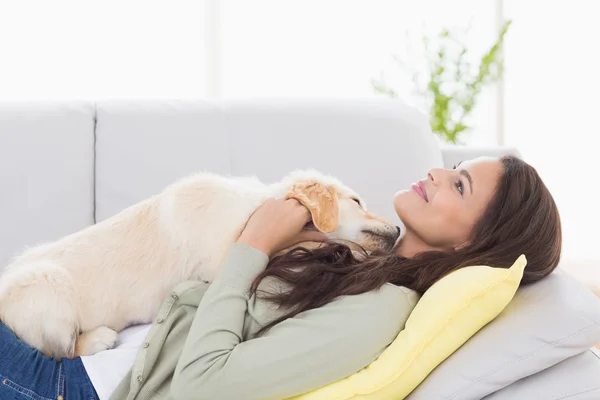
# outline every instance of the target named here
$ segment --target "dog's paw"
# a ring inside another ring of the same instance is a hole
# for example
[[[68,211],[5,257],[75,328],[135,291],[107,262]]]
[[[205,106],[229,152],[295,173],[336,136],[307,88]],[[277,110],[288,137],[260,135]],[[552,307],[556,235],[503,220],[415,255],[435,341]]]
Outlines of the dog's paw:
[[[118,337],[118,333],[111,329],[103,326],[91,330],[83,333],[77,338],[75,354],[77,356],[87,356],[95,354],[101,351],[107,350],[111,348],[116,344]]]

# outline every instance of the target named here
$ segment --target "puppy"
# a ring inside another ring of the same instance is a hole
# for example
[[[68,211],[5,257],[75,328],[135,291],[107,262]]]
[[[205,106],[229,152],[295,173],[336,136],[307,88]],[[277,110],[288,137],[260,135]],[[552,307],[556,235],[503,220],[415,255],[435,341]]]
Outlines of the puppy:
[[[15,258],[0,278],[0,320],[25,342],[49,356],[58,358],[91,355],[114,346],[119,331],[132,324],[151,322],[164,299],[176,284],[186,280],[213,281],[229,245],[237,239],[252,213],[268,198],[295,198],[310,210],[315,227],[330,237],[357,243],[368,251],[392,247],[404,229],[390,224],[367,211],[363,200],[352,190],[333,177],[311,170],[294,172],[276,184],[266,185],[254,178],[226,177],[208,173],[201,173],[181,180],[169,186],[160,193],[128,208],[108,219],[54,242],[31,248]]]

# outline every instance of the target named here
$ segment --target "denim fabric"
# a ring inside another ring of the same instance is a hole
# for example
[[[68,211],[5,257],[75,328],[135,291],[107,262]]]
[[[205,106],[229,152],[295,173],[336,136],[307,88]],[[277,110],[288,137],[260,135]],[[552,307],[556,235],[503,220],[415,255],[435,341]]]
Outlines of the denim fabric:
[[[98,400],[98,397],[80,359],[64,359],[59,362],[52,358],[46,357],[40,352],[30,347],[15,336],[9,328],[0,322],[0,400]]]

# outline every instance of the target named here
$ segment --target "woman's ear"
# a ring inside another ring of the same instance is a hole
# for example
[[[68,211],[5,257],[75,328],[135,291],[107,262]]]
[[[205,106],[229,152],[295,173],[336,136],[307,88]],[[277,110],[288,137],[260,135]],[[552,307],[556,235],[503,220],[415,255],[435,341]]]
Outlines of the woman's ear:
[[[313,223],[318,230],[325,233],[330,233],[335,231],[339,224],[339,207],[337,194],[333,186],[325,185],[317,181],[312,180],[299,182],[293,185],[289,192],[285,196],[286,199],[292,198],[297,200],[309,210],[312,216]]]

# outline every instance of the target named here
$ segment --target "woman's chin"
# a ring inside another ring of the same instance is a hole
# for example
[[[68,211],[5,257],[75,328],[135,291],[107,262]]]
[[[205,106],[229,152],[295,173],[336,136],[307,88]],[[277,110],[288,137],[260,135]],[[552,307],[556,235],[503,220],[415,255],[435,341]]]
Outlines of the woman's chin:
[[[397,191],[394,195],[394,200],[395,202],[397,198],[402,197],[403,197],[410,192],[410,189],[404,189]]]
[[[394,206],[396,213],[400,220],[406,223],[407,216],[411,214],[411,211],[416,211],[417,207],[416,206],[414,197],[411,192],[405,191],[401,191],[395,194],[394,201]]]

